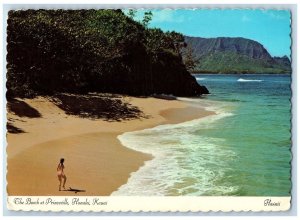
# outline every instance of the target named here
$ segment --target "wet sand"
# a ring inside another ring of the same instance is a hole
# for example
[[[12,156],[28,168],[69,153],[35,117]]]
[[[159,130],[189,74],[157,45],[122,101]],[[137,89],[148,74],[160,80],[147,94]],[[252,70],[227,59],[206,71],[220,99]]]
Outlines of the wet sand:
[[[19,117],[8,111],[7,117],[14,120],[13,125],[25,131],[25,133],[15,134],[7,133],[7,156],[8,170],[7,179],[8,183],[7,187],[8,195],[53,196],[77,195],[88,196],[94,195],[101,196],[107,196],[127,182],[131,172],[137,171],[147,160],[151,160],[152,156],[126,148],[120,144],[117,136],[125,132],[150,128],[162,124],[174,124],[214,114],[202,108],[191,107],[186,102],[175,100],[167,100],[151,98],[124,97],[124,99],[144,112],[149,118],[144,118],[118,122],[108,122],[100,119],[94,120],[67,115],[60,109],[45,98],[40,98],[22,100],[40,113],[42,117],[34,118]],[[65,173],[67,177],[66,190],[70,187],[85,192],[58,191],[59,182],[56,173],[56,168],[61,157],[65,158]]]

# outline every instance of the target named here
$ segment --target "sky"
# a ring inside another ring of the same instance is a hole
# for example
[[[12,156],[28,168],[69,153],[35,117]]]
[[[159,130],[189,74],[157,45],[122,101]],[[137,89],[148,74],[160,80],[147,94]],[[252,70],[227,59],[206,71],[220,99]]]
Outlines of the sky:
[[[243,37],[257,41],[263,45],[272,56],[282,56],[287,55],[289,58],[291,54],[290,48],[291,44],[290,32],[291,34],[290,23],[290,12],[287,10],[270,10],[224,9],[194,9],[196,10],[183,9],[175,10],[167,9],[161,10],[151,10],[153,14],[153,18],[149,26],[160,28],[165,31],[176,31],[188,36],[203,37],[207,38],[214,37]],[[138,20],[142,20],[145,10],[138,10],[135,19]]]

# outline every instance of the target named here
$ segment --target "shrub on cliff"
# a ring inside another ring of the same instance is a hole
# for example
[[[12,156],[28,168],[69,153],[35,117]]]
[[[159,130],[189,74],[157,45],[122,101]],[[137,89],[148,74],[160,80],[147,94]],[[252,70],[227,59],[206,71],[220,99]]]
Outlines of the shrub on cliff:
[[[183,39],[182,35],[173,32],[165,33],[158,29],[150,29],[126,16],[121,10],[27,10],[25,11],[10,11],[8,16],[7,59],[7,97],[30,97],[39,94],[52,94],[58,92],[72,92],[76,93],[97,92],[107,92],[134,95],[149,95],[153,93],[167,93],[177,95],[190,96],[205,93],[204,89],[200,87],[186,69],[178,52],[178,46]]]

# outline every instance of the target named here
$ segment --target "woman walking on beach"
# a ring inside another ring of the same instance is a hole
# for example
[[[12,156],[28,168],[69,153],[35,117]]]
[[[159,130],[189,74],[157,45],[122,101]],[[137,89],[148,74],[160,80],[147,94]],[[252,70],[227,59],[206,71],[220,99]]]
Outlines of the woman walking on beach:
[[[67,179],[65,174],[64,173],[64,158],[61,158],[60,161],[59,165],[58,163],[57,171],[58,179],[60,183],[59,186],[59,191],[61,191],[61,184],[63,180],[63,187],[65,190],[65,186],[66,180]]]

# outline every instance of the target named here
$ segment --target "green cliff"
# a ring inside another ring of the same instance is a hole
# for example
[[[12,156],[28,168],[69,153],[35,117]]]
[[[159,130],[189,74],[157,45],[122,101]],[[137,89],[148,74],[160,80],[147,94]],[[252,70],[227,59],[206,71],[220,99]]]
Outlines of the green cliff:
[[[198,65],[194,68],[194,72],[217,73],[291,73],[291,64],[289,59],[287,56],[281,57],[272,57],[264,47],[259,43],[255,41],[243,38],[227,38],[223,37],[215,38],[185,37],[185,41],[188,47],[192,47],[193,54],[198,61]]]

